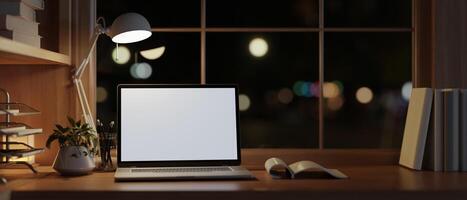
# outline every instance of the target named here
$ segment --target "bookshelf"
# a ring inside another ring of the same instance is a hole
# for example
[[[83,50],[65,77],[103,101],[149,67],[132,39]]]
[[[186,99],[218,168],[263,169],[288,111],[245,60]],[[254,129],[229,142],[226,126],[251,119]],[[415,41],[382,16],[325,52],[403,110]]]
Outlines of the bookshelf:
[[[9,64],[26,64],[32,66],[36,64],[64,65],[71,65],[71,60],[70,56],[63,54],[35,47],[19,42],[6,38],[0,36],[0,65]]]
[[[43,128],[43,134],[34,135],[32,141],[36,147],[44,147],[48,136],[52,133],[55,124],[63,124],[67,122],[67,115],[77,119],[81,117],[79,102],[77,98],[76,90],[71,79],[72,72],[81,61],[89,48],[95,20],[95,1],[89,0],[76,1],[70,0],[46,0],[45,9],[36,12],[36,16],[39,23],[39,34],[42,38],[40,48],[0,36],[0,87],[8,91],[14,97],[14,101],[24,103],[41,111],[41,117],[25,116],[17,119],[18,123],[28,124],[32,127],[39,127]],[[83,75],[83,83],[85,88],[90,94],[94,94],[95,88],[95,60],[93,59]],[[35,164],[42,165],[51,165],[58,150],[58,146],[53,145],[51,149],[45,149],[45,152],[34,157]],[[94,95],[89,95],[87,101],[92,102],[96,101]],[[96,108],[92,107],[93,113]]]

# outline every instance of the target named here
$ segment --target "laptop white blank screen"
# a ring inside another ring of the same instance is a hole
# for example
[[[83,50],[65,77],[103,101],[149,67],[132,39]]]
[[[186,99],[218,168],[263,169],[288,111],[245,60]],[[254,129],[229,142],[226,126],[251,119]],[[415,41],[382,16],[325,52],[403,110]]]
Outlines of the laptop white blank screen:
[[[120,124],[121,128],[121,161],[126,162],[151,161],[189,161],[212,160],[237,160],[237,134],[235,92],[235,88],[121,88],[120,106],[121,118]]]

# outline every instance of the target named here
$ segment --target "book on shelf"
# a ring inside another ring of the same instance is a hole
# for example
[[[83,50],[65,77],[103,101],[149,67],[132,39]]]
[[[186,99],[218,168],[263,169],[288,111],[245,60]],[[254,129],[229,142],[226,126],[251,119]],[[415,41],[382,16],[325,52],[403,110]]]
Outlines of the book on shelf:
[[[435,171],[443,171],[444,161],[444,136],[443,132],[444,116],[444,107],[443,94],[442,89],[433,89],[434,96],[431,119],[430,128],[427,134],[427,138],[425,148],[425,153],[423,163],[423,168]]]
[[[38,36],[39,32],[39,23],[32,21],[26,20],[23,18],[16,16],[5,14],[0,14],[0,30],[7,30],[21,33],[26,35],[33,36]]]
[[[278,179],[286,179],[305,178],[309,178],[320,177],[316,175],[323,175],[323,173],[328,176],[339,179],[343,179],[348,178],[345,174],[336,169],[329,169],[322,166],[312,161],[299,161],[288,165],[281,159],[272,157],[268,159],[265,163],[265,168],[268,174],[270,174],[273,178]]]
[[[405,126],[403,139],[399,162],[400,165],[413,169],[419,170],[422,168],[422,164],[429,122],[432,104],[433,97],[433,93],[432,89],[428,88],[413,88],[409,103]]]
[[[443,130],[444,134],[444,171],[459,171],[459,90],[455,89],[443,89],[444,103],[444,126]]]
[[[2,1],[11,2],[15,2],[20,3],[20,2],[25,4],[31,7],[32,9],[37,10],[43,10],[45,7],[44,0],[4,0]]]
[[[460,127],[460,136],[459,134],[460,140],[460,167],[460,171],[467,172],[467,89],[461,89],[460,92],[460,99],[459,97],[460,103],[460,115],[459,119]]]
[[[36,21],[36,13],[34,9],[26,4],[22,2],[8,1],[0,1],[0,14],[7,14],[12,15],[19,16],[27,20],[34,22]]]
[[[36,47],[40,48],[41,46],[41,37],[37,35],[38,36],[33,36],[14,31],[6,30],[0,30],[0,36],[10,39]]]
[[[425,148],[425,154],[423,158],[423,168],[426,169],[436,171],[446,171],[451,172],[460,171],[467,172],[467,89],[434,89],[434,95],[432,116],[430,124],[430,130],[428,133]]]

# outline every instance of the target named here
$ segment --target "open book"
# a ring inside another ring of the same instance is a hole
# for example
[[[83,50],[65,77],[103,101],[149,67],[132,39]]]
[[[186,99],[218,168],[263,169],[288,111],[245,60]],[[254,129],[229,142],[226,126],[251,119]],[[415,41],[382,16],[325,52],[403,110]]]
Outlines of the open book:
[[[278,179],[285,178],[291,179],[298,178],[313,178],[315,174],[323,173],[332,177],[339,179],[343,179],[348,178],[345,174],[336,169],[329,169],[322,166],[312,161],[299,161],[288,165],[282,160],[278,158],[269,158],[265,163],[265,168],[268,173],[274,178],[280,178]]]

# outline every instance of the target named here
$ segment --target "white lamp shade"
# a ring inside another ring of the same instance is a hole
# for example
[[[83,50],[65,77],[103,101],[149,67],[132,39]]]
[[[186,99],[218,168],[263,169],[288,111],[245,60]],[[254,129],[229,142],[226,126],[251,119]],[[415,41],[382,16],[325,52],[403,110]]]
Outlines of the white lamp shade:
[[[109,30],[108,35],[112,38],[112,42],[124,44],[128,43],[132,43],[144,40],[151,36],[152,32],[151,31],[151,27],[148,21],[142,15],[135,13],[125,13],[116,18],[113,23]]]

